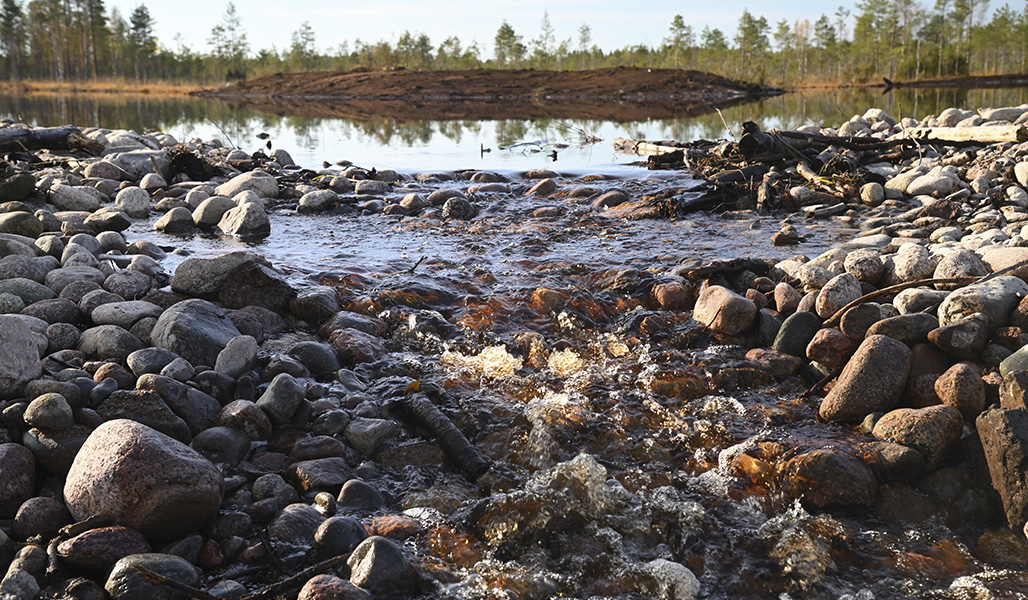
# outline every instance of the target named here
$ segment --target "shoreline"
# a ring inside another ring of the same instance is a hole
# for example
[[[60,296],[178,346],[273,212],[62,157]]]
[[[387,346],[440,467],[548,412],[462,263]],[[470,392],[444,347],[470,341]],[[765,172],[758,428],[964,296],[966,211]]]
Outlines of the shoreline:
[[[293,572],[336,558],[331,573],[294,582],[296,589],[346,585],[401,597],[475,587],[468,570],[480,569],[502,591],[513,571],[552,595],[655,593],[671,584],[745,597],[845,586],[885,593],[881,579],[905,578],[944,590],[960,575],[987,587],[1004,581],[977,579],[1006,547],[1027,548],[1020,466],[1004,462],[1003,445],[1028,448],[1028,430],[1021,430],[1028,342],[1028,142],[905,141],[912,131],[992,133],[1028,120],[1028,107],[961,111],[901,122],[874,108],[835,129],[801,129],[783,155],[753,130],[729,152],[706,146],[677,149],[707,180],[701,191],[656,182],[570,177],[541,168],[515,178],[485,171],[403,175],[355,166],[318,172],[295,168],[286,150],[253,155],[216,143],[94,129],[79,132],[102,149],[103,158],[78,154],[45,172],[16,149],[0,186],[7,212],[0,213],[0,328],[10,349],[0,359],[7,460],[20,460],[39,480],[0,470],[0,481],[19,494],[2,507],[6,534],[22,545],[6,576],[60,588],[72,580],[34,570],[32,562],[52,538],[67,570],[94,575],[94,585],[139,578],[135,564],[209,591],[258,590],[286,576],[238,575],[242,568],[289,560]],[[697,262],[670,245],[636,266],[604,262],[602,248],[639,245],[632,228],[675,224],[660,236],[689,235],[688,215],[709,201],[734,221],[782,220],[776,239],[802,253],[804,231],[817,223],[860,224],[861,232],[815,257]],[[357,251],[334,268],[289,275],[255,252],[186,257],[170,274],[160,266],[174,246],[129,237],[154,212],[162,215],[153,226],[171,236],[222,234],[229,240],[274,240],[282,219],[319,224],[309,238],[358,250],[357,232],[422,235],[403,263],[373,270]],[[178,459],[209,475],[139,500],[111,492],[103,502],[90,495],[106,476],[143,490],[144,472],[183,468]],[[929,556],[929,550],[888,530],[928,524],[965,570],[906,568],[895,556]],[[122,472],[108,453],[117,439],[152,450],[169,463]],[[756,563],[769,575],[756,583],[729,577],[740,565]],[[827,551],[838,564],[819,569],[785,569]],[[117,527],[82,526],[58,536],[57,528],[97,514]],[[41,500],[40,488],[62,481],[62,498]],[[519,234],[497,255],[490,254],[500,232]],[[740,522],[761,534],[750,542],[733,535]],[[173,507],[187,500],[197,510],[184,522]],[[841,139],[894,145],[843,149]],[[1012,581],[1028,571],[1024,561],[1006,571]],[[559,259],[580,245],[593,257]],[[534,550],[547,537],[553,545],[548,559]],[[603,564],[579,552],[602,546]],[[911,287],[891,298],[880,293],[898,284]],[[95,558],[88,543],[114,549]],[[689,531],[686,511],[704,521]],[[796,530],[812,541],[794,547]]]

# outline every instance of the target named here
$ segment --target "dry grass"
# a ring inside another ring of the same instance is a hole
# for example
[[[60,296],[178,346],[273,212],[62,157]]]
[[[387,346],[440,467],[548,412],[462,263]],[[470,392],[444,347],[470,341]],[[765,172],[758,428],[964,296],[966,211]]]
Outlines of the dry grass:
[[[35,95],[50,94],[124,94],[185,95],[203,89],[202,85],[157,81],[143,82],[119,79],[104,79],[98,80],[70,82],[50,81],[0,81],[0,93],[13,94],[31,94]]]

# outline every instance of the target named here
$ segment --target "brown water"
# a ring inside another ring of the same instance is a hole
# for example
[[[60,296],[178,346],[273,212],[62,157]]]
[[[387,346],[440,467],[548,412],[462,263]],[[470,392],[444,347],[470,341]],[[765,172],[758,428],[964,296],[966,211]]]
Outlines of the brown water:
[[[377,314],[393,325],[391,358],[356,369],[371,382],[370,396],[383,403],[417,381],[471,437],[493,469],[476,484],[431,457],[393,468],[372,482],[420,522],[420,532],[406,543],[420,568],[440,585],[429,595],[455,599],[682,598],[691,584],[683,565],[698,577],[700,598],[799,598],[859,600],[901,598],[1028,598],[1028,548],[1023,537],[1003,531],[986,490],[966,477],[970,466],[958,457],[917,487],[883,487],[877,508],[814,513],[783,499],[768,469],[779,459],[814,447],[860,450],[868,438],[851,429],[815,421],[819,397],[802,395],[811,381],[774,382],[743,360],[741,347],[718,345],[681,313],[655,310],[648,291],[676,267],[719,258],[813,256],[856,232],[845,220],[795,221],[809,240],[796,248],[776,248],[768,242],[779,221],[750,214],[630,221],[611,217],[569,196],[542,201],[511,193],[478,197],[482,213],[470,223],[419,217],[298,215],[287,205],[273,211],[272,236],[254,245],[219,237],[174,237],[150,232],[150,223],[136,224],[127,234],[179,250],[164,264],[169,271],[186,255],[209,255],[249,247],[265,255],[301,285],[332,284],[350,309]],[[813,118],[835,123],[876,103],[865,95],[844,108],[839,95],[781,97],[725,112],[732,124],[754,113],[771,125],[788,126]],[[567,174],[599,173],[610,177],[586,181],[569,176],[561,187],[621,188],[635,196],[693,184],[684,174],[649,173],[618,164],[602,169],[585,159]],[[914,106],[877,104],[899,116],[957,106],[1017,104],[990,91],[964,98],[910,96]],[[719,118],[647,128],[642,124],[615,124],[653,140],[696,130],[718,138]],[[239,132],[287,119],[223,114],[218,118],[238,124]],[[530,296],[539,287],[558,293],[552,311],[533,311]],[[520,183],[516,173],[540,165],[529,155],[496,166]],[[103,122],[113,108],[91,111]],[[60,118],[81,123],[73,109]],[[433,171],[468,165],[438,163]],[[131,105],[116,109],[131,116]]]

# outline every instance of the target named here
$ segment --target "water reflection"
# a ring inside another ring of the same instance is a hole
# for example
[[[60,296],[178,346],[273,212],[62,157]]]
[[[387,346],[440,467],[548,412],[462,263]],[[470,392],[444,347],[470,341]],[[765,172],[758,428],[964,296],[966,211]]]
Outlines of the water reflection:
[[[139,130],[164,130],[182,139],[216,137],[252,152],[263,144],[254,136],[261,131],[269,133],[276,147],[286,148],[301,165],[315,169],[325,160],[347,159],[363,165],[412,170],[469,168],[488,169],[527,169],[545,166],[565,170],[616,170],[636,157],[614,154],[610,144],[615,137],[656,140],[722,139],[740,135],[742,121],[753,120],[765,128],[793,128],[809,123],[835,126],[871,107],[881,107],[896,118],[934,115],[951,106],[968,109],[1014,105],[1028,101],[1028,90],[1022,88],[1004,89],[899,89],[883,95],[879,89],[806,90],[722,109],[724,120],[715,112],[696,117],[625,122],[545,119],[529,120],[510,119],[487,121],[461,120],[435,121],[420,119],[413,113],[410,120],[375,118],[358,120],[270,114],[232,106],[219,100],[177,96],[80,94],[0,95],[0,118],[11,118],[42,126],[70,124]],[[568,144],[555,163],[541,153],[498,151],[499,147],[534,141]],[[602,138],[598,143],[586,136]]]

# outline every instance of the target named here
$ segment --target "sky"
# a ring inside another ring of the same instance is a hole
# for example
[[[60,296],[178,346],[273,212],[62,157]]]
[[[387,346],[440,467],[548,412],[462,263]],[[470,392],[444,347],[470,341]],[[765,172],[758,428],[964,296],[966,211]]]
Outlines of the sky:
[[[630,0],[567,0],[558,2],[538,0],[480,0],[473,2],[450,0],[292,0],[235,0],[235,5],[253,51],[264,48],[288,49],[293,32],[306,20],[315,32],[316,46],[321,53],[334,49],[345,40],[352,50],[356,39],[366,42],[395,41],[406,31],[427,34],[436,48],[446,37],[457,36],[465,46],[477,41],[483,59],[493,56],[492,40],[505,19],[526,44],[539,35],[542,18],[547,13],[557,41],[569,39],[577,47],[580,26],[585,22],[591,29],[592,44],[608,51],[638,44],[655,47],[666,37],[673,17],[679,13],[698,35],[704,26],[721,29],[730,41],[734,36],[738,19],[746,8],[756,17],[765,16],[772,28],[780,19],[816,21],[821,14],[833,15],[840,5],[855,13],[855,0],[830,1],[792,0],[785,2]],[[212,28],[221,21],[228,5],[227,0],[106,0],[107,8],[117,8],[126,20],[136,6],[145,4],[155,22],[154,32],[162,46],[176,51],[183,44],[202,54],[210,51],[207,41]]]

